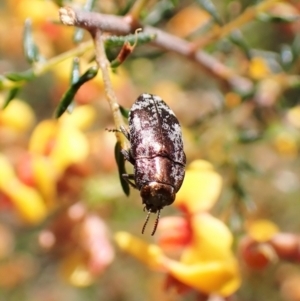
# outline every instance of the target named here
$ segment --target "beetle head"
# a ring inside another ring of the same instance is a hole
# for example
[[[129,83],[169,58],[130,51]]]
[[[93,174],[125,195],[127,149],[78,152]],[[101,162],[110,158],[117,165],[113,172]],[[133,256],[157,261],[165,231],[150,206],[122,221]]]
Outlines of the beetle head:
[[[145,204],[146,210],[155,213],[159,210],[160,210],[164,207],[173,203],[175,199],[175,192],[174,188],[170,185],[157,182],[150,182],[142,187],[140,191],[141,196],[143,200],[143,204]]]

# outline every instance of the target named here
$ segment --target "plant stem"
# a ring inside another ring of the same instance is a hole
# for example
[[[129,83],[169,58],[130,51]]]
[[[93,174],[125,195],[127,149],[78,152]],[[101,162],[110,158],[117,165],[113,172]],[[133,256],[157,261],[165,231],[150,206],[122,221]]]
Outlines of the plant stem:
[[[50,70],[55,66],[61,62],[69,58],[82,55],[86,52],[93,49],[93,43],[92,41],[88,41],[81,44],[77,47],[65,52],[50,59],[44,62],[35,63],[31,69],[34,76],[36,78]],[[9,90],[13,88],[20,87],[27,83],[29,81],[23,80],[25,81],[12,81],[3,77],[0,82],[0,91],[3,90]]]
[[[283,0],[266,0],[254,6],[247,8],[242,14],[232,21],[222,27],[217,28],[213,28],[211,32],[209,32],[204,36],[203,36],[197,41],[193,41],[193,50],[195,51],[204,47],[211,43],[212,43],[230,34],[234,29],[240,29],[244,25],[248,23],[254,19],[258,14],[264,12],[269,9],[277,2],[281,1]]]
[[[118,131],[121,126],[125,125],[114,90],[110,79],[109,70],[110,63],[109,62],[106,55],[104,43],[104,38],[101,29],[96,29],[92,34],[94,39],[96,56],[96,61],[100,69],[101,69],[106,97],[110,107],[112,113],[115,126]],[[116,134],[118,140],[121,144],[121,148],[129,148],[129,144],[127,140],[123,134],[117,131]]]

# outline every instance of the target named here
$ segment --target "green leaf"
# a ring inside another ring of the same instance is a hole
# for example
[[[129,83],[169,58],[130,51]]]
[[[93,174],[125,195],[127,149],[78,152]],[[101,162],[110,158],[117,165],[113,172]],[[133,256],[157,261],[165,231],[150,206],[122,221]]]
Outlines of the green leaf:
[[[293,50],[291,46],[287,44],[282,44],[280,47],[280,53],[279,51],[280,56],[280,60],[283,67],[285,67],[285,69],[287,69],[291,67],[295,59],[294,56]]]
[[[120,142],[117,142],[115,146],[115,158],[118,168],[120,182],[125,195],[129,196],[130,192],[130,187],[128,183],[122,176],[124,174],[126,174],[125,163],[125,159],[122,153],[121,152],[121,146]]]
[[[169,0],[172,4],[173,6],[177,6],[179,2],[178,0]]]
[[[60,7],[64,6],[64,0],[51,0],[58,5]]]
[[[28,62],[32,64],[33,63],[39,61],[41,58],[38,47],[37,46],[34,41],[32,33],[31,19],[26,19],[25,22],[23,36],[23,46],[24,54]]]
[[[80,61],[78,57],[75,57],[73,60],[71,74],[71,83],[72,85],[77,83],[79,81],[80,77]],[[72,113],[75,107],[75,105],[74,98],[69,105],[67,109],[68,113]]]
[[[75,57],[73,60],[71,74],[71,84],[73,84],[77,83],[80,79],[80,61],[78,57]]]
[[[92,66],[94,67],[89,68],[79,79],[76,83],[72,84],[70,87],[63,96],[55,112],[55,118],[59,118],[67,109],[72,102],[74,98],[75,95],[81,86],[86,82],[90,80],[96,76],[98,72],[98,68],[96,66]]]
[[[244,174],[242,173],[248,172],[254,174],[259,174],[258,170],[251,164],[247,161],[243,160],[240,159],[236,164],[236,165],[238,172]]]
[[[262,139],[262,137],[261,133],[254,131],[248,130],[244,130],[246,131],[241,131],[238,136],[238,142],[245,144],[250,143],[252,143],[261,139]]]
[[[77,43],[81,42],[84,36],[84,30],[81,28],[76,28],[74,32],[73,38],[73,42],[76,43]],[[93,9],[95,2],[95,0],[86,0],[85,4],[83,8],[84,11],[91,11]]]
[[[295,57],[298,57],[300,53],[300,33],[297,33],[292,44],[292,47],[293,53]]]
[[[78,43],[81,42],[84,36],[84,30],[81,28],[76,28],[74,31],[73,37],[73,41],[74,43]]]
[[[108,37],[105,41],[105,47],[107,48],[119,46],[123,46],[126,41],[130,43],[130,44],[134,44],[136,40],[137,41],[137,45],[141,45],[147,43],[148,43],[155,39],[156,35],[151,34],[139,33],[137,34],[132,34],[125,36],[112,36]]]
[[[160,22],[165,19],[168,19],[173,14],[174,8],[177,4],[180,1],[174,0],[164,0],[160,1],[156,1],[156,2],[151,9],[151,11],[146,14],[143,19],[143,23],[146,24],[154,26]]]
[[[128,119],[129,115],[129,111],[131,110],[127,109],[123,108],[125,107],[120,106],[120,111],[123,117],[127,119]]]
[[[20,90],[20,89],[21,88],[18,87],[14,88],[10,90],[6,99],[3,105],[2,109],[4,109],[8,106],[11,101],[12,100],[14,99]]]
[[[265,13],[259,13],[256,18],[261,21],[263,22],[284,23],[290,23],[298,21],[299,17],[297,16],[292,15],[290,16],[284,16],[276,15]]]
[[[34,78],[35,76],[32,69],[29,70],[17,73],[13,73],[15,72],[5,74],[5,77],[10,80],[15,82],[22,81],[28,81]]]
[[[210,1],[212,0],[197,0],[196,2],[198,3],[201,8],[207,12],[213,17],[214,21],[220,25],[223,25],[223,23],[219,14],[216,8],[212,2]]]
[[[86,2],[84,6],[84,10],[86,11],[90,11],[92,10],[94,6],[96,1],[94,0],[86,0]]]
[[[244,38],[240,30],[234,30],[229,37],[231,42],[239,47],[243,50],[249,60],[251,57],[251,50],[248,44]]]

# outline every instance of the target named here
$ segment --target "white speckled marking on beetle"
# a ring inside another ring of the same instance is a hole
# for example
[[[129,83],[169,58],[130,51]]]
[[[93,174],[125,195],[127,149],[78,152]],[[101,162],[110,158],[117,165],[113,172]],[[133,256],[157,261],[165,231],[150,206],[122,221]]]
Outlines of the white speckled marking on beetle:
[[[129,114],[129,122],[131,139],[138,142],[135,150],[133,154],[138,154],[143,157],[152,157],[160,154],[156,152],[165,151],[170,155],[170,159],[181,164],[185,165],[185,156],[183,152],[183,146],[181,130],[179,123],[174,113],[160,97],[144,93],[137,100],[132,107]],[[158,140],[164,147],[159,148],[153,147],[152,142]],[[140,136],[143,135],[144,137],[141,141]]]

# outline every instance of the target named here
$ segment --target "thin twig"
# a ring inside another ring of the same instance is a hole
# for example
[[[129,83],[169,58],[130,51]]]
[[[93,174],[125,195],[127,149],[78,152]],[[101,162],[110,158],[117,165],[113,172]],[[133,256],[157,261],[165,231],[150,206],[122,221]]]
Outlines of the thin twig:
[[[69,58],[82,55],[88,51],[93,49],[93,42],[91,41],[87,41],[72,49],[54,57],[46,61],[42,62],[35,63],[30,70],[31,70],[34,77],[34,78],[39,76],[45,73],[61,62],[62,62]],[[2,79],[1,80],[0,87],[0,91],[2,90],[6,90],[18,87],[20,87],[27,83],[27,80],[19,81],[15,82],[5,78],[4,78]]]
[[[224,81],[230,85],[236,90],[242,93],[249,93],[253,88],[253,84],[250,80],[239,75],[233,70],[229,68],[210,55],[202,51],[193,52],[192,49],[193,44],[175,36],[158,29],[148,26],[144,26],[143,32],[157,36],[152,43],[156,47],[179,54],[195,62],[206,71],[218,79]],[[84,28],[90,31],[97,28],[103,31],[115,34],[124,35],[134,32],[136,25],[132,23],[132,19],[127,17],[120,17],[112,15],[108,15],[97,13],[87,12],[67,7],[60,8],[60,20],[66,25],[70,25]]]
[[[96,55],[96,61],[98,65],[101,70],[102,74],[106,97],[113,115],[114,122],[116,129],[120,129],[121,127],[125,125],[123,118],[121,114],[119,106],[110,78],[109,72],[109,68],[110,64],[106,56],[104,41],[105,40],[102,33],[101,29],[96,29],[95,31],[91,32],[93,36],[94,40]],[[117,131],[116,134],[118,141],[120,141],[122,148],[129,148],[128,142],[125,138],[123,134]]]
[[[141,12],[145,6],[147,4],[148,0],[136,0],[132,7],[128,13],[127,16],[130,16],[133,20],[133,21],[137,22],[139,21]]]
[[[266,11],[272,7],[275,3],[281,1],[285,0],[266,0],[254,6],[248,8],[240,15],[238,17],[222,27],[214,28],[204,36],[203,36],[197,41],[193,41],[193,48],[195,52],[198,49],[202,48],[228,35],[236,29],[240,29],[244,25],[248,23],[254,19],[258,14]]]

